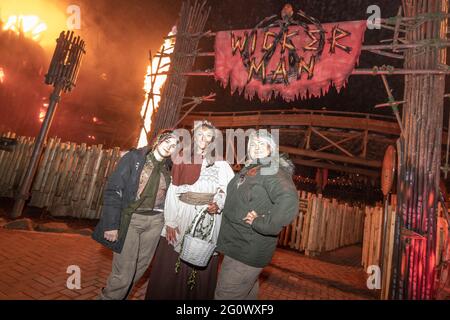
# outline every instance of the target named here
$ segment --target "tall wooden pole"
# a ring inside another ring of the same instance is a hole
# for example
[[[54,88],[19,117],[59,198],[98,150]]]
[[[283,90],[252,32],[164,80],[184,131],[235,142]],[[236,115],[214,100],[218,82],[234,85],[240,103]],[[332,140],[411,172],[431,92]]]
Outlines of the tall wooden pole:
[[[76,37],[72,31],[62,32],[57,40],[57,45],[55,49],[45,81],[46,84],[54,86],[54,90],[50,96],[50,103],[35,143],[25,176],[18,192],[14,206],[10,215],[13,219],[21,216],[25,203],[28,198],[34,176],[35,176],[46,138],[56,111],[62,92],[71,91],[75,85],[83,55],[85,54],[85,43],[80,37]]]
[[[29,196],[29,191],[38,166],[39,161],[49,129],[53,120],[56,109],[59,101],[62,88],[62,84],[60,84],[54,88],[47,111],[38,135],[35,141],[29,165],[22,184],[17,195],[11,214],[10,213],[11,218],[17,218],[21,216],[25,203]]]
[[[399,164],[396,234],[394,248],[394,261],[391,296],[392,299],[433,299],[435,294],[437,207],[440,172],[442,128],[443,122],[443,109],[445,82],[445,76],[436,74],[418,75],[406,75],[402,120],[403,132],[398,142]],[[433,18],[406,33],[407,42],[429,44],[418,50],[410,49],[405,54],[405,69],[439,69],[440,64],[446,64],[446,49],[435,44],[446,41],[448,4],[446,0],[403,0],[404,15],[411,18],[428,17]]]

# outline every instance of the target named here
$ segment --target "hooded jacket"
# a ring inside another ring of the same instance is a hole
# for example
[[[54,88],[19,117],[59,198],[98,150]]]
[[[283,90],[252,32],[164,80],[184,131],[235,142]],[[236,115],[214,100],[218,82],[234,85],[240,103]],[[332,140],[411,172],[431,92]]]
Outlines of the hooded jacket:
[[[227,188],[227,195],[224,207],[221,227],[218,238],[217,251],[250,266],[262,268],[269,264],[276,248],[277,238],[282,228],[290,223],[298,213],[298,194],[292,179],[294,166],[283,154],[278,158],[270,158],[271,163],[250,165],[243,168],[230,182]],[[250,226],[243,220],[248,212],[253,210],[259,215]],[[269,173],[274,164],[278,165],[278,171]]]
[[[121,253],[126,237],[133,212],[126,210],[133,201],[135,201],[138,189],[140,177],[146,161],[146,157],[151,148],[148,147],[137,149],[133,149],[126,153],[119,161],[115,169],[109,177],[105,189],[103,196],[103,205],[101,217],[92,235],[93,239],[117,253]],[[119,230],[118,240],[114,242],[107,241],[104,237],[104,231]],[[170,175],[167,167],[169,163],[164,159],[166,168],[161,173],[166,177],[167,185],[170,183]]]

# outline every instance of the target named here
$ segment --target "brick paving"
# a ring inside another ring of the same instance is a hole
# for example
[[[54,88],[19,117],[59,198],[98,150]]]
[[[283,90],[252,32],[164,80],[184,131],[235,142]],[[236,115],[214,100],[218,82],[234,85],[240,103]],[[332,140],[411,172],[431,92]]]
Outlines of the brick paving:
[[[83,300],[94,299],[105,282],[111,268],[112,253],[88,237],[74,234],[62,234],[0,229],[0,299],[55,300]],[[361,247],[352,246],[312,259],[292,250],[278,249],[270,265],[263,270],[260,280],[260,299],[375,299],[375,293],[366,288],[366,275],[359,265]],[[66,273],[69,265],[78,265],[81,269],[81,290],[69,290],[65,285],[70,274]],[[145,294],[147,275],[142,278],[130,295],[130,299],[142,299]]]

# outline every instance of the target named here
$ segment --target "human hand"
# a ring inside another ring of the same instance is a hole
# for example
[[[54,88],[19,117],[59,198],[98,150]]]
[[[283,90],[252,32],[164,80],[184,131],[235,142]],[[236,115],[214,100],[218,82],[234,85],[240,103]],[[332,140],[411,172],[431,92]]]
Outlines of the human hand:
[[[254,219],[258,217],[258,214],[253,210],[249,212],[248,212],[247,216],[243,219],[246,223],[252,225],[252,224],[254,220]]]
[[[117,241],[118,237],[118,230],[111,230],[109,231],[105,231],[104,234],[104,238],[108,241],[113,242]]]
[[[177,239],[177,234],[179,234],[179,230],[178,227],[174,228],[167,226],[166,227],[166,237],[167,241],[171,244],[175,243]]]
[[[210,215],[215,214],[217,214],[219,212],[219,208],[217,204],[218,203],[213,202],[209,204],[208,203],[207,211]]]

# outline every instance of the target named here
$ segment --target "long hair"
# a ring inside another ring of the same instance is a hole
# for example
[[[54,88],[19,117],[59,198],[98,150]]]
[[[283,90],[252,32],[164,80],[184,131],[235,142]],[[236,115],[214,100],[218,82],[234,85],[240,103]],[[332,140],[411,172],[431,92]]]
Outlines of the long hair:
[[[208,167],[214,165],[215,159],[216,158],[215,147],[216,131],[217,131],[216,127],[209,122],[209,121],[204,120],[195,125],[192,131],[191,158],[192,162],[196,157],[196,153],[195,132],[198,130],[206,128],[207,129],[211,130],[213,132],[213,136],[211,141],[207,147],[205,154],[206,156],[207,165]]]

